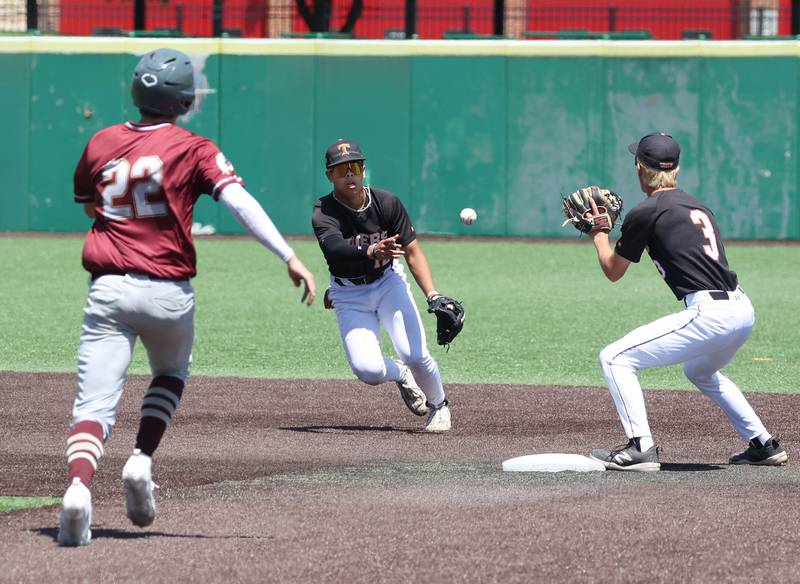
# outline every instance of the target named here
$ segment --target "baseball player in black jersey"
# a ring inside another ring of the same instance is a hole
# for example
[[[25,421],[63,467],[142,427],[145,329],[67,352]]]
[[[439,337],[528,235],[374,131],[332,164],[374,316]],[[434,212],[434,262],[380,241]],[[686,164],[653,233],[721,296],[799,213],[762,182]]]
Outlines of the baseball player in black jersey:
[[[628,147],[634,155],[641,189],[648,197],[632,209],[623,222],[620,238],[612,251],[607,231],[591,231],[601,268],[610,281],[617,281],[624,275],[631,262],[637,263],[646,249],[660,274],[685,309],[640,327],[603,349],[600,355],[601,367],[629,442],[617,448],[594,450],[591,455],[613,470],[659,471],[658,449],[654,444],[647,418],[643,394],[637,376],[637,370],[681,363],[688,379],[721,408],[739,435],[749,443],[748,448],[730,459],[731,464],[782,465],[789,458],[778,439],[769,433],[738,387],[720,372],[731,360],[750,335],[754,324],[754,311],[751,302],[739,286],[736,273],[730,270],[714,214],[697,199],[676,186],[680,149],[678,143],[666,133],[653,133]]]
[[[364,185],[365,157],[356,141],[339,139],[326,150],[326,175],[333,185],[332,192],[318,200],[313,211],[312,224],[330,271],[330,286],[325,296],[325,306],[335,310],[345,353],[352,370],[360,380],[371,385],[395,381],[407,406],[416,415],[427,415],[425,430],[432,432],[444,432],[451,429],[451,417],[437,364],[427,349],[424,329],[399,257],[404,257],[415,280],[429,301],[437,296],[430,267],[402,202],[392,193]],[[399,360],[383,357],[380,344],[380,325],[387,331]]]

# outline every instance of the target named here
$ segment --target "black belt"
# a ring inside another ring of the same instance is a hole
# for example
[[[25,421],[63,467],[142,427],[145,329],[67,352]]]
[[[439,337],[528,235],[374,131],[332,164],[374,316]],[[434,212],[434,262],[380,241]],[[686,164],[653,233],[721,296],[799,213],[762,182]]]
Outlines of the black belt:
[[[716,290],[711,291],[707,291],[710,299],[715,300],[728,300],[733,299],[733,294],[742,290],[738,289],[732,292]],[[683,298],[684,304],[688,306],[687,301],[687,297],[695,292],[688,294]],[[696,292],[702,292],[701,290]]]
[[[91,272],[91,280],[93,281],[103,276],[111,275],[124,276],[126,275],[126,272],[114,271],[105,271],[101,272]]]
[[[334,277],[334,280],[338,285],[345,286],[344,280],[355,285],[363,285],[373,283],[383,276],[387,270],[392,268],[388,268],[383,271],[358,277],[350,278],[338,277]]]
[[[709,291],[709,296],[714,300],[726,300],[730,299],[730,294],[726,291]]]

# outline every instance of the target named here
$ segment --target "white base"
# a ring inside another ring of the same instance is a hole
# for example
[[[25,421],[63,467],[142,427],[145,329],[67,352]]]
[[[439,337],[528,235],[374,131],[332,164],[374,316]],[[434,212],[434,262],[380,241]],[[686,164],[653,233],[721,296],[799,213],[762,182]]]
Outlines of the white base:
[[[545,453],[522,456],[506,460],[502,464],[503,470],[507,472],[555,472],[568,471],[583,472],[606,471],[605,466],[600,462],[583,455],[556,453]]]

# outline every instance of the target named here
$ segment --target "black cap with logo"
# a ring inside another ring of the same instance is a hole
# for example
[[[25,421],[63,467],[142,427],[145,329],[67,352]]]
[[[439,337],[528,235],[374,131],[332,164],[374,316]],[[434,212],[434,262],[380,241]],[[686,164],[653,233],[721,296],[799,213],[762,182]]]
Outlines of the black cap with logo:
[[[353,161],[363,161],[365,158],[358,143],[352,140],[338,139],[327,148],[326,155],[326,169],[343,163]]]
[[[655,170],[666,171],[674,170],[678,166],[680,154],[680,148],[677,142],[668,134],[662,132],[652,133],[647,135],[637,142],[629,145],[628,150],[638,158],[646,166]]]

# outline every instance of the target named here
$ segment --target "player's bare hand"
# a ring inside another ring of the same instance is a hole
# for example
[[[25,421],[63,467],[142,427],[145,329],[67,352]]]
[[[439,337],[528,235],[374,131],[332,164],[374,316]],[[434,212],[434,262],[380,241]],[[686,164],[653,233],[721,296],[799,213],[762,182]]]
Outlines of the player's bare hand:
[[[306,303],[307,305],[311,305],[316,295],[316,287],[313,275],[295,255],[287,263],[288,273],[295,286],[298,287],[304,282],[304,292],[301,301]]]
[[[591,215],[594,217],[607,212],[605,208],[600,208],[592,196],[589,199],[591,207]],[[605,227],[593,229],[589,232],[589,236],[593,238],[600,234],[604,234],[607,236],[610,229]]]
[[[372,257],[377,260],[387,260],[402,257],[405,255],[405,251],[400,243],[397,242],[398,234],[396,234],[380,241],[373,245]]]

